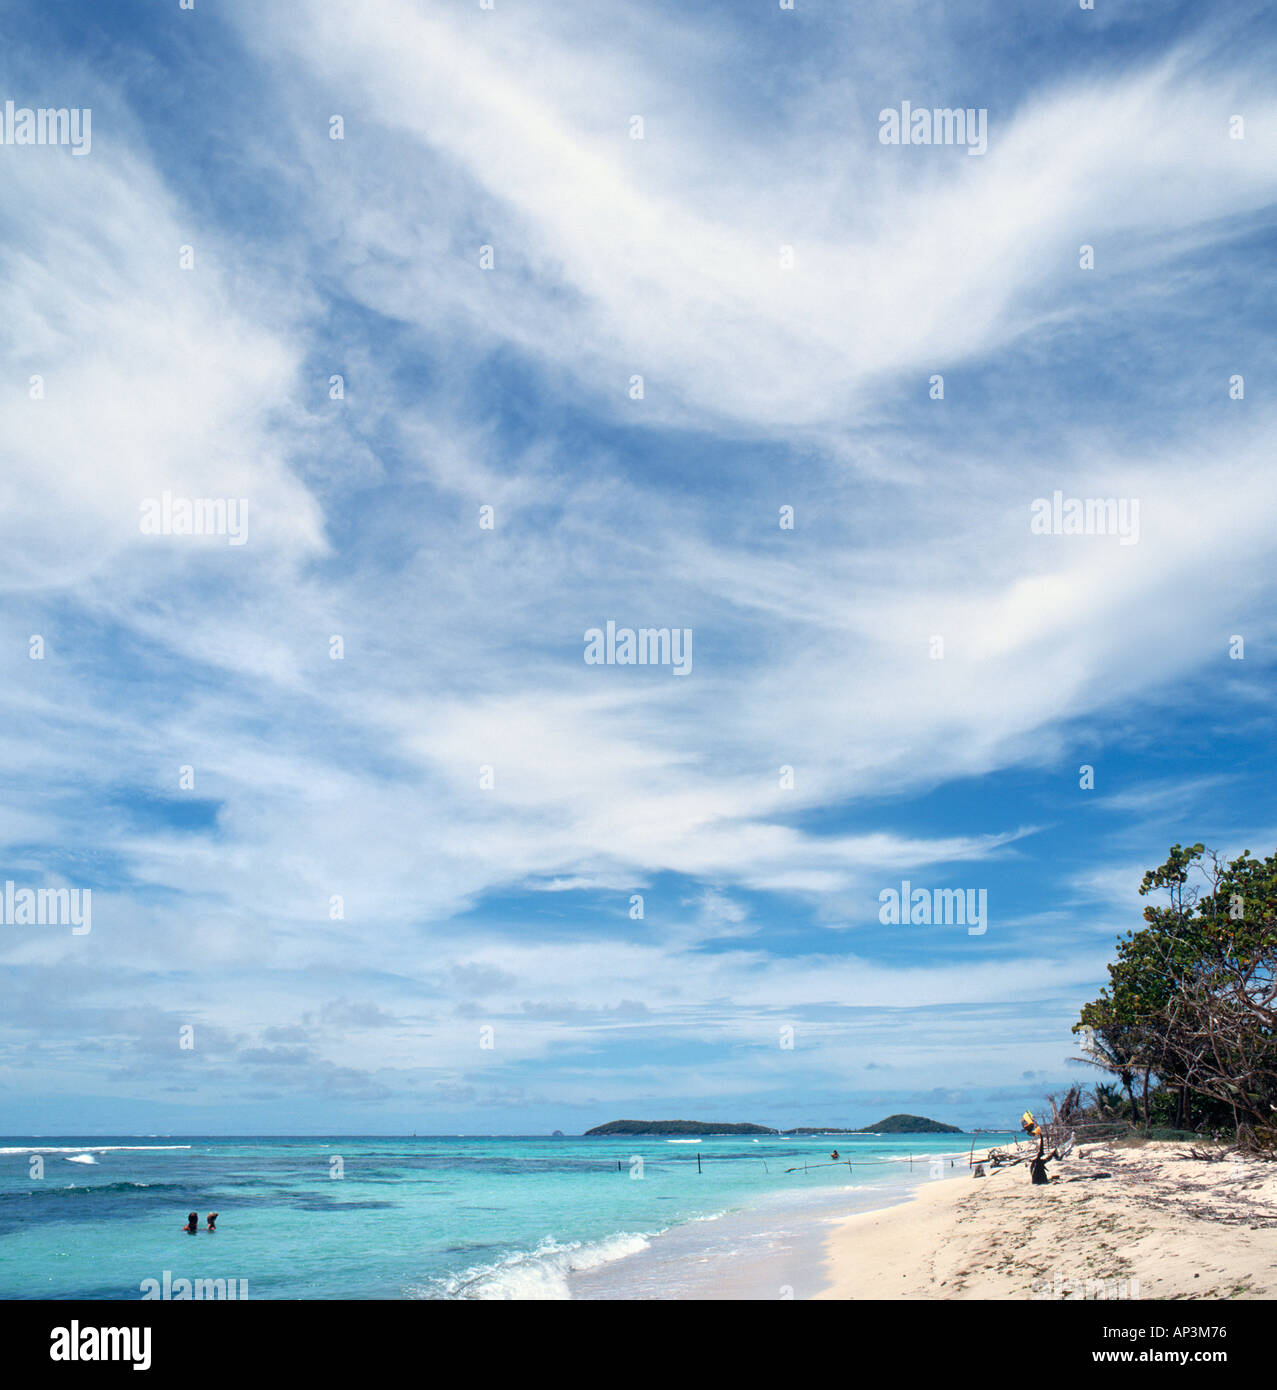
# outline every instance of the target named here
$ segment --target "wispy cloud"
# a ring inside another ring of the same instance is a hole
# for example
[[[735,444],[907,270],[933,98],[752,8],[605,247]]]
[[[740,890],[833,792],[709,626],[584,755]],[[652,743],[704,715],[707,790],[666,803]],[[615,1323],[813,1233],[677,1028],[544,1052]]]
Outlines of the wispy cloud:
[[[1163,843],[1263,825],[1262,772],[1233,743],[1267,730],[1277,486],[1269,463],[1271,346],[1262,314],[1277,167],[1268,26],[1240,45],[1209,24],[1083,60],[1068,46],[979,53],[930,6],[928,25],[802,17],[783,41],[745,16],[557,5],[524,12],[309,3],[227,6],[193,51],[130,25],[7,54],[7,79],[66,90],[97,111],[92,155],[5,148],[0,265],[10,329],[0,347],[3,757],[9,791],[0,840],[9,870],[94,885],[94,932],[83,939],[0,931],[7,982],[61,1003],[6,1018],[5,1056],[45,1055],[29,1084],[79,1096],[86,1079],[66,1074],[76,1034],[111,1038],[131,1087],[167,1114],[177,1027],[194,1021],[200,1065],[190,1098],[246,1123],[266,1094],[291,1096],[297,1123],[333,1095],[395,1117],[425,1099],[441,1113],[517,1113],[530,1125],[600,1093],[767,1096],[801,1079],[813,1099],[872,1056],[902,1088],[948,1084],[954,1052],[992,1084],[1059,1072],[1072,1016],[1104,972],[1097,903],[1118,922]],[[876,893],[902,879],[991,889],[991,927],[979,942],[882,928]],[[878,108],[929,99],[990,107],[988,154],[879,145]],[[583,632],[608,620],[695,631],[694,674],[584,664]],[[1054,492],[1141,501],[1140,543],[1030,532],[1031,503]],[[139,507],[162,495],[247,500],[248,543],[141,531]],[[226,79],[211,104],[194,91],[180,132],[156,122],[136,68],[195,66]],[[1029,1050],[987,1045],[971,1011],[1005,1009]],[[1204,765],[1158,761],[1210,712]],[[798,1061],[775,1048],[781,1024],[803,1024],[811,1045]],[[105,1056],[94,1071],[104,1095],[124,1084]],[[1080,790],[1078,765],[1100,763],[1098,791]]]

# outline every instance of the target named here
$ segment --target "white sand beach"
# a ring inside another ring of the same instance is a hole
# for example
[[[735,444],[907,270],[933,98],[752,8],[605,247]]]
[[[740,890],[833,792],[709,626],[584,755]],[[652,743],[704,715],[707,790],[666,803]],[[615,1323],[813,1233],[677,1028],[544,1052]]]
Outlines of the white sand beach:
[[[838,1299],[1047,1299],[1051,1298],[1264,1299],[1277,1295],[1277,1162],[1229,1158],[1211,1163],[1189,1157],[1187,1143],[1150,1143],[1131,1146],[1091,1145],[1048,1167],[1054,1179],[1046,1186],[1032,1186],[1026,1164],[930,1183],[905,1205],[847,1217],[826,1243],[829,1285],[818,1297]]]

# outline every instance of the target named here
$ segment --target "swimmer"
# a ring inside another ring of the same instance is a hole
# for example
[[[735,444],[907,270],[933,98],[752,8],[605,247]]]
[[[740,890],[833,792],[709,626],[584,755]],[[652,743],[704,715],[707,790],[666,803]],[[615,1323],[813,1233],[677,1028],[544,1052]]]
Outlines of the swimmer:
[[[215,1233],[216,1229],[215,1224],[219,1213],[213,1212],[208,1214],[207,1221],[207,1231]]]
[[[192,1212],[188,1214],[188,1222],[182,1229],[184,1232],[193,1234],[198,1232],[199,1228],[198,1223],[198,1212]]]

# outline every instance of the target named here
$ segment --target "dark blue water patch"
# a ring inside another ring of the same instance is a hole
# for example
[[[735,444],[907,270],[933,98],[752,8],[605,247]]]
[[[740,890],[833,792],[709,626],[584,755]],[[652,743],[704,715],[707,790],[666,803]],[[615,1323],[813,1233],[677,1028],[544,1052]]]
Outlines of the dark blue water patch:
[[[416,1181],[431,1181],[420,1177],[416,1168],[406,1167],[395,1169],[368,1169],[354,1160],[346,1160],[345,1178],[367,1184],[399,1184],[409,1179]]]
[[[108,1194],[142,1191],[158,1194],[189,1190],[189,1184],[168,1182],[150,1183],[144,1181],[121,1180],[98,1184],[74,1184],[58,1185],[50,1181],[44,1187],[30,1189],[31,1194],[65,1197],[72,1197],[88,1194]],[[1,1198],[20,1194],[0,1194]]]
[[[97,1224],[148,1219],[159,1211],[169,1215],[179,1229],[190,1210],[242,1211],[254,1208],[286,1207],[299,1205],[293,1197],[260,1196],[227,1190],[222,1186],[203,1186],[193,1183],[144,1184],[129,1181],[94,1185],[48,1186],[15,1192],[0,1192],[0,1235],[14,1232],[23,1227],[58,1224]]]
[[[350,1201],[332,1200],[313,1197],[299,1200],[292,1204],[296,1209],[308,1211],[360,1210],[393,1209],[401,1205],[400,1203],[378,1200]]]
[[[75,1290],[74,1299],[88,1301],[121,1301],[141,1298],[141,1289],[123,1291],[117,1286],[100,1285]],[[5,1292],[5,1300],[18,1302],[44,1300],[50,1297],[49,1293],[36,1287]]]
[[[120,1183],[94,1187],[44,1187],[24,1192],[0,1193],[0,1234],[13,1232],[21,1227],[54,1224],[94,1223],[134,1219],[140,1214],[163,1210],[174,1212],[181,1206],[183,1219],[192,1206],[186,1201],[191,1189],[166,1186],[158,1191],[137,1185]]]

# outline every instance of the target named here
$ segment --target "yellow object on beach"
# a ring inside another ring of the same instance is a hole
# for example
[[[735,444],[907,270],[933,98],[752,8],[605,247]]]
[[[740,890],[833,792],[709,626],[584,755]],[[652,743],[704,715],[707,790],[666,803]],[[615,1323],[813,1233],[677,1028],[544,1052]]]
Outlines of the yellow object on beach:
[[[1022,1116],[1022,1128],[1031,1134],[1038,1135],[1042,1133],[1041,1128],[1035,1122],[1032,1113],[1026,1110]]]

